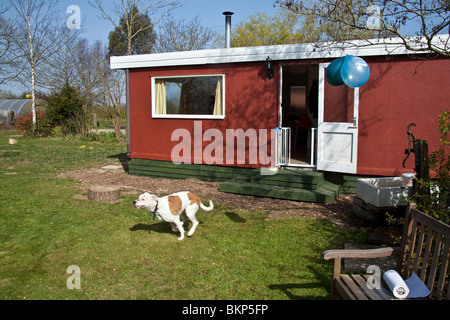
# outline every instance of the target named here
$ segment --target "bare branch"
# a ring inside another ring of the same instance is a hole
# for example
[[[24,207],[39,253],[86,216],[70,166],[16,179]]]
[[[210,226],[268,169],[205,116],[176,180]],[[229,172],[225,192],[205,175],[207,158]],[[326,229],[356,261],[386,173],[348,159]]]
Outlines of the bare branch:
[[[17,79],[18,77],[23,71],[25,67],[19,63],[21,58],[20,53],[14,45],[13,39],[14,33],[13,25],[4,15],[8,9],[4,8],[0,10],[0,84],[6,83],[8,81]]]
[[[214,32],[207,28],[202,26],[198,16],[189,21],[181,20],[177,21],[170,15],[164,22],[160,28],[159,36],[158,37],[155,52],[166,52],[187,51],[204,49],[207,45],[214,37]]]
[[[442,34],[448,34],[448,29],[450,25],[450,7],[447,0],[322,0],[307,2],[300,0],[277,0],[275,4],[289,9],[301,16],[315,19],[322,28],[323,32],[323,40],[328,41],[361,40],[398,37],[402,45],[410,51],[421,52],[430,52],[444,56],[450,56],[448,40],[442,40]],[[374,6],[379,9],[377,14],[380,22],[379,28],[373,28],[366,23],[373,13],[367,12],[367,8]],[[377,40],[371,40],[372,44]]]
[[[128,42],[128,55],[131,55],[131,40],[137,36],[138,34],[151,28],[172,11],[180,6],[179,0],[154,0],[150,1],[132,0],[121,0],[120,4],[114,2],[114,8],[110,14],[105,8],[101,0],[95,0],[94,2],[88,1],[90,5],[97,9],[101,12],[101,17],[111,22],[113,26],[122,32]],[[140,26],[133,32],[132,27],[141,13],[147,13],[152,19],[152,25]],[[126,30],[122,30],[119,25],[119,21],[123,16],[125,19]]]

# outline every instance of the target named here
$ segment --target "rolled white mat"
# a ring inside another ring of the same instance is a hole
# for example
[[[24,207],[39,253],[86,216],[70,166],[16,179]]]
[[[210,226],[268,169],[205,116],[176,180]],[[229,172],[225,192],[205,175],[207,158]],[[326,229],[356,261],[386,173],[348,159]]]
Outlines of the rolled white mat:
[[[388,270],[383,274],[383,278],[395,297],[400,299],[405,298],[407,297],[409,293],[409,289],[408,287],[398,272],[394,270]]]

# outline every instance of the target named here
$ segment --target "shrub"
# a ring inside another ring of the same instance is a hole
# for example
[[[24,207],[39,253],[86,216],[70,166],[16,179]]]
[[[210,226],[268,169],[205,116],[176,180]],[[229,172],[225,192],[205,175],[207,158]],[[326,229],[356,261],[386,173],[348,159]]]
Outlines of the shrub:
[[[104,143],[116,143],[120,141],[115,137],[115,136],[114,132],[101,132],[97,134],[93,134],[87,138],[85,139],[88,141],[92,141]],[[125,138],[125,136],[121,134],[121,138]]]
[[[59,126],[63,135],[77,134],[85,136],[89,133],[89,116],[83,107],[83,101],[77,89],[67,84],[61,89],[61,91],[53,95],[48,104],[47,113],[49,119],[54,127]]]
[[[450,205],[450,127],[450,113],[448,110],[442,112],[439,116],[440,145],[439,149],[431,153],[427,159],[429,168],[436,173],[435,179],[418,179],[418,190],[428,190],[431,192],[419,192],[414,195],[413,200],[418,204],[418,209],[447,223],[450,223],[450,213],[449,209]]]
[[[15,124],[18,129],[23,133],[28,136],[46,136],[50,134],[52,130],[52,126],[44,111],[38,110],[36,113],[36,126],[37,127],[33,128],[32,113],[28,113],[23,115],[19,115]]]

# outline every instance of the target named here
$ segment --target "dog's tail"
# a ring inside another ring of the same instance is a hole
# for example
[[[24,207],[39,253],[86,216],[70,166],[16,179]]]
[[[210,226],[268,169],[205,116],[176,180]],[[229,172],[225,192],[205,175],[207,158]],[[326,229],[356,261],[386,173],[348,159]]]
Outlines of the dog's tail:
[[[204,203],[200,203],[200,208],[205,211],[212,211],[214,207],[213,203],[210,199],[209,203],[209,207],[207,207],[204,205],[202,204]]]

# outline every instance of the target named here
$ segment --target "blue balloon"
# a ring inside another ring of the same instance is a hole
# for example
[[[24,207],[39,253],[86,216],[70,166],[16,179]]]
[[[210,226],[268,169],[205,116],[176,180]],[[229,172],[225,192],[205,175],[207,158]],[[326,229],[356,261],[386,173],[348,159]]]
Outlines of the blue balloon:
[[[344,60],[340,67],[340,75],[342,80],[347,86],[355,88],[364,85],[368,81],[370,74],[370,70],[368,64],[362,59],[358,57],[351,55],[347,55]]]
[[[325,75],[328,82],[329,83],[334,86],[339,86],[343,84],[345,84],[344,83],[341,76],[341,67],[346,57],[341,57],[331,62],[326,69]]]

